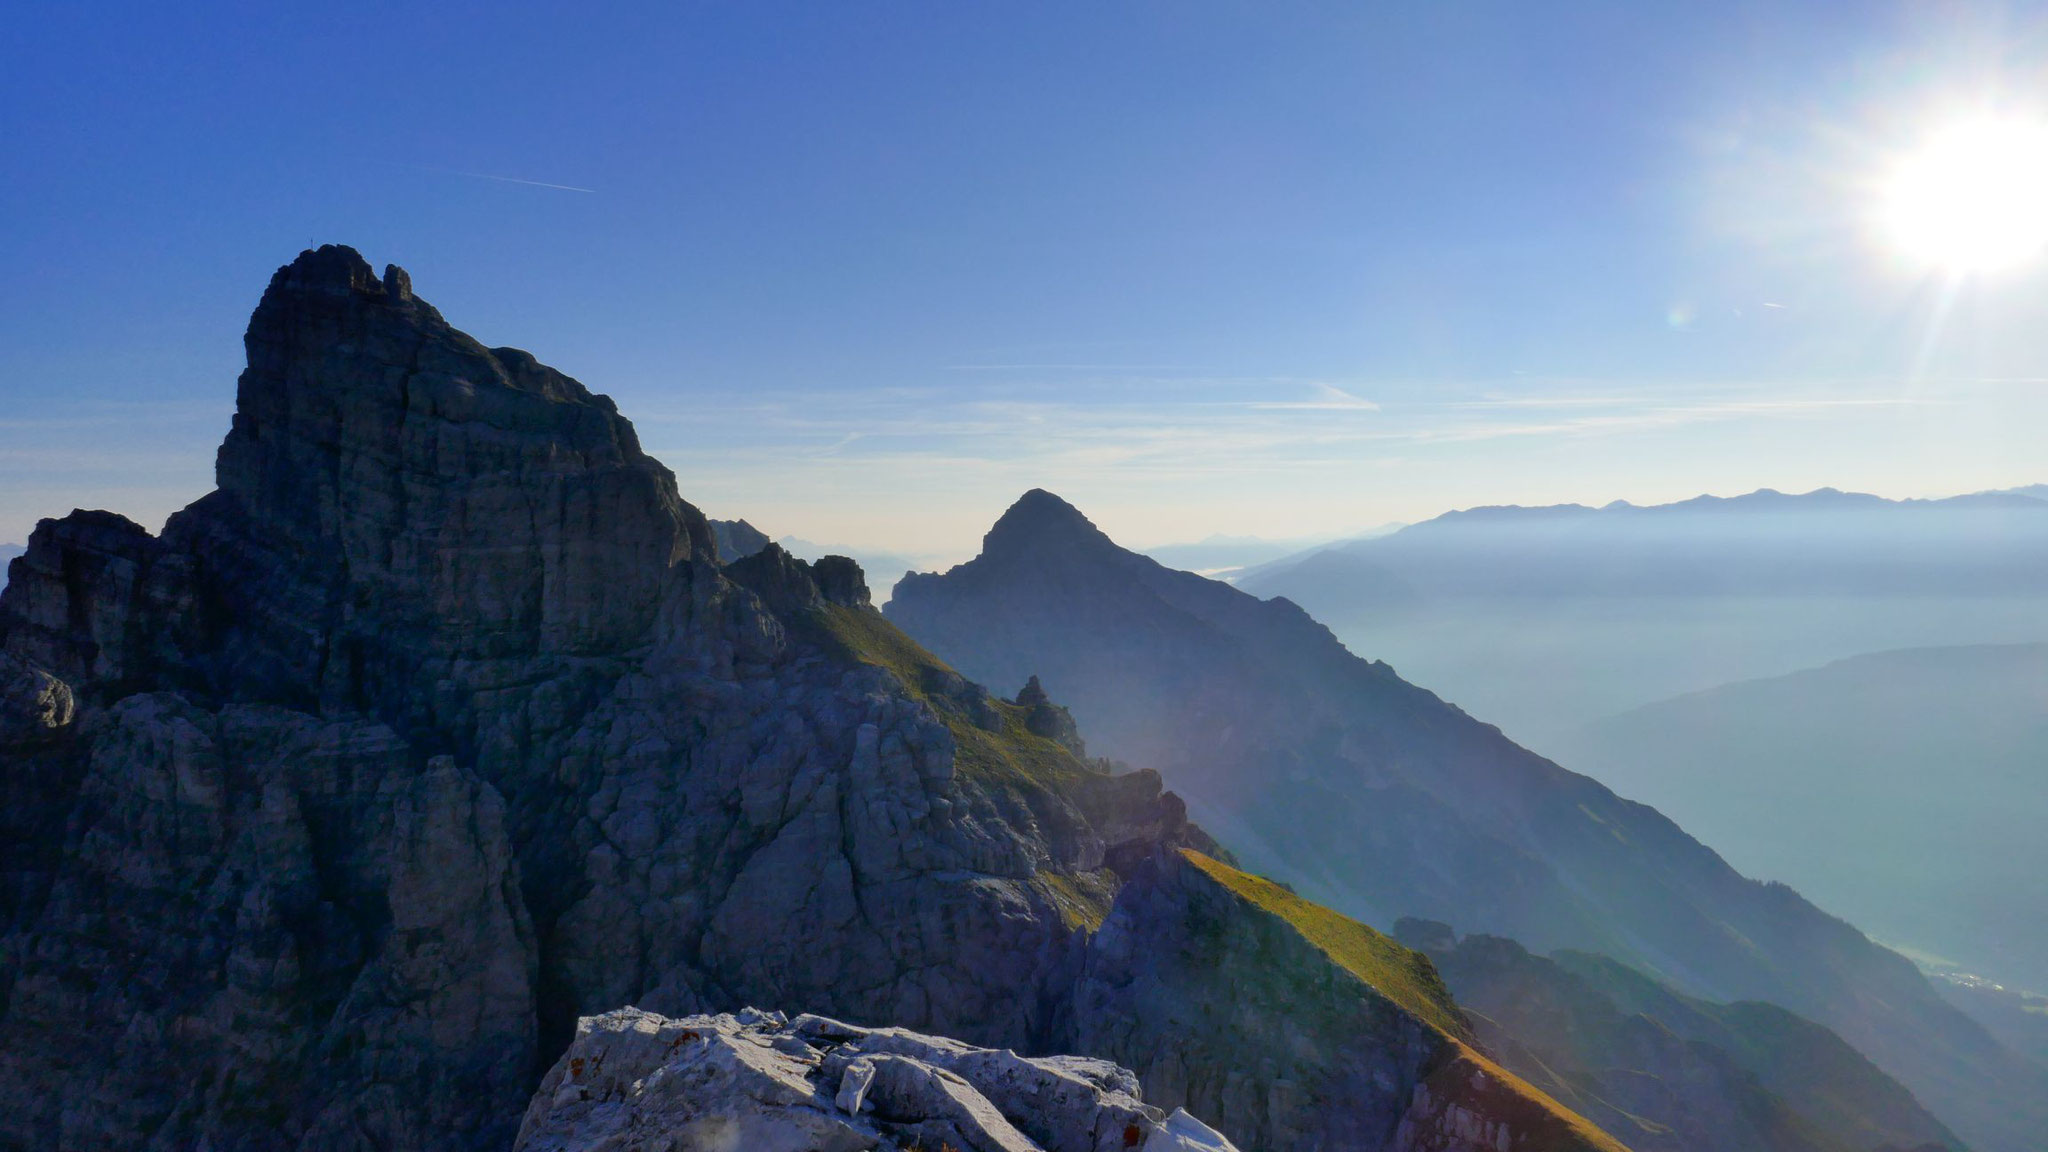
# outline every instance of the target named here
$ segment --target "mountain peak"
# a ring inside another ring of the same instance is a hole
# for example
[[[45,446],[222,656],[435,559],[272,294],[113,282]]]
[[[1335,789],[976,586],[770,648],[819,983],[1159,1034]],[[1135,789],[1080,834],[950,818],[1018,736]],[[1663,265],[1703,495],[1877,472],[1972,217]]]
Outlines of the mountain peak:
[[[329,244],[313,249],[303,250],[293,261],[279,269],[272,281],[272,289],[345,289],[368,290],[380,284],[369,263],[355,248],[346,245]]]
[[[380,276],[353,247],[327,245],[302,252],[273,275],[249,322],[233,421],[216,457],[217,492],[175,516],[165,532],[247,586],[291,593],[257,598],[235,623],[238,635],[217,637],[225,683],[280,699],[352,707],[403,696],[416,673],[436,660],[471,661],[610,651],[646,634],[669,566],[687,557],[716,551],[709,527],[677,494],[671,473],[643,453],[634,430],[610,401],[519,349],[484,347],[413,294],[409,275],[393,264]]]
[[[1047,490],[1034,488],[1022,495],[992,527],[983,540],[983,556],[1014,555],[1081,548],[1115,547],[1108,537],[1071,504]]]
[[[265,294],[266,301],[275,296],[317,296],[346,297],[353,295],[380,297],[393,304],[402,305],[411,302],[411,280],[405,270],[395,265],[387,265],[381,278],[374,272],[371,264],[355,249],[347,245],[330,244],[302,251],[292,262],[278,269]]]

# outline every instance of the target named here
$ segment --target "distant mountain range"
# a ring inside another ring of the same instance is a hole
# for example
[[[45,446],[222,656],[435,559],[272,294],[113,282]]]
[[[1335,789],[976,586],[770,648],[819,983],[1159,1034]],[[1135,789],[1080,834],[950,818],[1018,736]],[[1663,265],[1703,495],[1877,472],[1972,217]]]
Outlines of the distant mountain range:
[[[1022,497],[986,535],[981,556],[944,574],[907,576],[886,610],[890,618],[972,678],[1009,685],[1038,674],[1047,692],[1071,707],[1094,751],[1166,772],[1202,819],[1250,863],[1337,907],[1380,925],[1411,914],[1518,939],[1537,952],[1567,948],[1608,954],[1697,998],[1771,1001],[1831,1028],[1901,1081],[1980,1152],[2020,1152],[2048,1127],[2048,1070],[2012,1052],[1941,998],[1910,964],[1781,886],[1749,882],[1661,815],[1524,749],[1383,665],[1358,658],[1293,603],[1259,598],[1121,549],[1068,503],[1039,490]],[[1513,573],[1466,577],[1513,584]],[[1359,547],[1402,540],[1423,525]]]
[[[2048,501],[2048,484],[2035,484],[1999,490],[2001,494],[2018,495]]]
[[[1313,549],[1329,546],[1337,540],[1330,537],[1282,539],[1216,534],[1198,542],[1171,544],[1142,549],[1142,553],[1169,567],[1230,579],[1240,572]],[[1391,524],[1342,538],[1346,541],[1368,538],[1396,530],[1401,525]]]
[[[1913,649],[1861,656],[1781,677],[1736,683],[1646,706],[1587,726],[1558,743],[1562,758],[1685,822],[1747,872],[1787,880],[1881,937],[2025,987],[2048,989],[2048,745],[2048,644]]]
[[[1235,583],[1260,597],[1284,596],[1326,623],[1355,651],[1391,663],[1541,750],[1582,725],[1633,707],[1738,680],[1777,675],[1876,650],[2048,640],[2048,502],[2019,491],[1904,502],[1824,489],[1798,496],[1763,490],[1734,498],[1703,497],[1656,507],[1486,507],[1451,513],[1383,537],[1310,552],[1244,572]]]
[[[1619,501],[1597,508],[1574,504],[1538,507],[1490,506],[1452,512],[1384,536],[1355,541],[1264,565],[1257,579],[1276,582],[1308,560],[1333,555],[1390,566],[1395,575],[1429,575],[1433,594],[1554,596],[1679,595],[1792,592],[1841,594],[1958,593],[1985,595],[2035,587],[2023,566],[2048,555],[2048,502],[2019,489],[1930,500],[1897,500],[1824,488],[1796,496],[1766,489],[1735,497],[1704,496],[1645,508]],[[1907,544],[1946,546],[1937,552],[1905,553]],[[1511,555],[1513,565],[1474,562]]]

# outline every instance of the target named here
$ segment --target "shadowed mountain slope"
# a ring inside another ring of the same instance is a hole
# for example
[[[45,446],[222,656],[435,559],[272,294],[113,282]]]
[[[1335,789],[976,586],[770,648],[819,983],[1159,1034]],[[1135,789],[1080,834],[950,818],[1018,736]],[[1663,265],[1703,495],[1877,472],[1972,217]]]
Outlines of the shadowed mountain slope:
[[[1960,1148],[1960,1142],[1914,1100],[1910,1093],[1827,1029],[1772,1005],[1750,1002],[1723,1005],[1685,997],[1624,966],[1592,954],[1564,952],[1548,959],[1531,954],[1509,939],[1479,935],[1457,939],[1445,925],[1407,919],[1396,926],[1400,941],[1427,953],[1475,1024],[1476,1033],[1509,1066],[1640,1152],[1839,1152],[1894,1147]]]
[[[2048,1072],[2014,1054],[1936,996],[1912,965],[1782,887],[1748,881],[1662,816],[1528,751],[1380,664],[1356,658],[1294,604],[1257,598],[1122,550],[1057,496],[1037,490],[1022,497],[987,534],[981,556],[942,575],[916,575],[899,583],[887,615],[969,675],[1000,684],[1038,674],[1053,697],[1069,702],[1094,751],[1169,773],[1198,816],[1255,867],[1295,882],[1305,894],[1373,923],[1413,914],[1522,940],[1535,950],[1579,948],[1617,956],[1698,997],[1776,1002],[1832,1028],[1905,1084],[1975,1147],[2020,1152],[2048,1125]]]

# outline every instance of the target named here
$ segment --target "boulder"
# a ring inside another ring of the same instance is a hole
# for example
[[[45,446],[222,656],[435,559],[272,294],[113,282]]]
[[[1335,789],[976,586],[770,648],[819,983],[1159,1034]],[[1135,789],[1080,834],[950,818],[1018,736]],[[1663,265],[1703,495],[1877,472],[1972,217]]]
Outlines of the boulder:
[[[1237,1152],[1230,1141],[1181,1109],[1168,1114],[1141,1101],[1135,1075],[1109,1062],[1075,1057],[1029,1058],[898,1028],[869,1029],[812,1014],[794,1018],[756,1010],[673,1019],[628,1008],[580,1020],[575,1041],[544,1079],[525,1116],[514,1152],[609,1152],[652,1147],[679,1152],[852,1152],[885,1148],[950,1148],[975,1152]]]
[[[0,744],[48,739],[69,727],[75,715],[75,702],[71,688],[67,683],[34,664],[0,652]]]

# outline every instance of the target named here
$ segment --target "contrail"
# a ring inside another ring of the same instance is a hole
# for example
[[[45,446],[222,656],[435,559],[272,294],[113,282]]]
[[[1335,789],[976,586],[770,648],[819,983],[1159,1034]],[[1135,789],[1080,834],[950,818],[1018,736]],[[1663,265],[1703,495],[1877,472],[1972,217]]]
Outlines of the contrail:
[[[590,194],[596,194],[597,190],[583,187],[538,181],[500,175],[411,164],[401,164],[400,166],[420,171],[454,175],[544,188]]]

